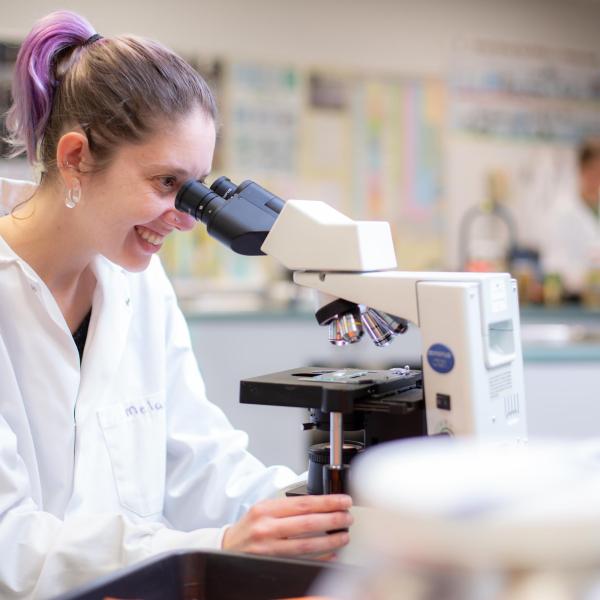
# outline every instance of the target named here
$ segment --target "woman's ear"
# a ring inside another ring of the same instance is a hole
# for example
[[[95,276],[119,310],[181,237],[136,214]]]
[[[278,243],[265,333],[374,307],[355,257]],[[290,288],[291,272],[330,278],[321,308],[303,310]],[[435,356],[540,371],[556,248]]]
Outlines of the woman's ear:
[[[68,188],[69,183],[73,177],[80,177],[83,172],[82,166],[91,164],[91,157],[87,138],[84,133],[76,131],[70,131],[62,136],[58,142],[56,151],[57,167]]]

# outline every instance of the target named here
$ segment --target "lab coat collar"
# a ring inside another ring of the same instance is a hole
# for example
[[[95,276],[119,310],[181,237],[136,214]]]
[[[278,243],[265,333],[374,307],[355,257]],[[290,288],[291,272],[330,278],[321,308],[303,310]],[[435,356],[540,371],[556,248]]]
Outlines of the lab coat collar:
[[[31,197],[37,188],[37,184],[33,182],[4,178],[0,178],[0,216],[9,213],[15,206]]]
[[[15,206],[31,197],[37,188],[36,184],[32,182],[16,180],[4,178],[0,178],[0,216],[8,215]],[[0,263],[6,263],[17,262],[24,263],[0,237]],[[28,278],[32,275],[25,269]]]
[[[77,411],[85,414],[88,409],[86,398],[98,398],[98,390],[88,389],[90,385],[98,386],[99,381],[111,381],[115,371],[118,367],[126,344],[131,316],[132,306],[129,276],[125,270],[98,254],[93,260],[91,266],[97,282],[93,298],[92,315],[85,347],[81,381],[78,397]],[[35,183],[0,178],[0,214],[8,214],[14,206],[30,197],[37,187]],[[17,263],[33,285],[38,285],[40,289],[45,290],[40,279],[30,266],[17,255],[0,236],[0,263]],[[61,314],[53,298],[46,298],[44,303],[50,316],[67,335],[71,335]],[[74,360],[80,360],[75,357],[76,351],[74,347]]]
[[[129,333],[133,305],[127,272],[99,255],[92,264],[97,283],[93,298],[92,314],[83,357],[80,387],[76,409],[76,422],[80,422],[96,411],[99,396],[110,392],[109,382],[114,381],[116,373],[119,368]]]

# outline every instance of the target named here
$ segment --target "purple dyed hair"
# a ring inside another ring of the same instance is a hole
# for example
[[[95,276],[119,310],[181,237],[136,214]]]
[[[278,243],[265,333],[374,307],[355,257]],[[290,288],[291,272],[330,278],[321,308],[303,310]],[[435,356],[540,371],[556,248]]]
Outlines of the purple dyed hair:
[[[188,113],[197,106],[214,122],[217,118],[216,104],[212,93],[203,78],[180,57],[157,42],[129,36],[102,39],[90,44],[84,43],[95,33],[93,28],[83,17],[68,11],[57,11],[40,20],[26,38],[19,52],[13,82],[13,104],[7,115],[8,142],[13,146],[12,157],[26,151],[30,164],[39,163],[46,174],[55,170],[57,145],[62,135],[71,128],[80,128],[85,133],[94,164],[89,166],[98,170],[108,163],[120,144],[141,142],[158,127]]]
[[[95,32],[90,23],[82,17],[70,11],[56,11],[39,20],[34,26],[21,47],[17,58],[12,88],[13,104],[7,115],[7,127],[9,131],[9,140],[14,149],[12,156],[18,155],[25,150],[30,164],[36,161],[37,145],[43,136],[51,112],[54,94],[57,83],[55,70],[58,57],[67,49],[80,46]]]

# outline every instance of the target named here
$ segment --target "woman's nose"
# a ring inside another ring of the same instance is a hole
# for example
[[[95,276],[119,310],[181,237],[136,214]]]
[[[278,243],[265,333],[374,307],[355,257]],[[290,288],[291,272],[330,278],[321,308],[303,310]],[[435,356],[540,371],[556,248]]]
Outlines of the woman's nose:
[[[193,228],[196,222],[194,218],[188,214],[172,208],[163,215],[163,219],[169,226],[182,231],[187,231]]]

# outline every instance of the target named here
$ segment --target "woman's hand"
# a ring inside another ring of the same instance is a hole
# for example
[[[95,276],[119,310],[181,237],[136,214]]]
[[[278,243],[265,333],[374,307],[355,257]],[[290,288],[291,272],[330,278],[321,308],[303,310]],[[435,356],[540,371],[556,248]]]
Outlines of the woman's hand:
[[[276,499],[263,501],[253,506],[242,519],[227,529],[223,537],[222,548],[228,550],[275,556],[330,555],[349,542],[349,533],[344,531],[326,534],[326,532],[348,528],[352,523],[352,517],[348,511],[352,503],[350,496],[341,495],[311,495]]]

